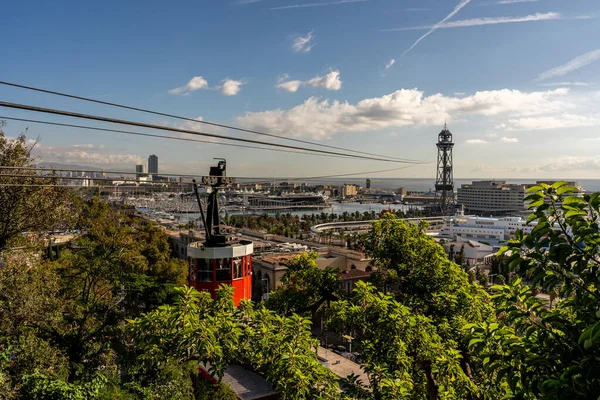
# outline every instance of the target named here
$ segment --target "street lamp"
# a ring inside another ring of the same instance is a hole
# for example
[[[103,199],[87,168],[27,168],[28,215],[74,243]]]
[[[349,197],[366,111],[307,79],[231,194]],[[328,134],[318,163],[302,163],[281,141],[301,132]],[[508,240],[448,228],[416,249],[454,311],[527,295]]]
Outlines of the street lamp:
[[[354,338],[348,335],[341,336],[349,342],[349,353],[352,353],[352,341]]]

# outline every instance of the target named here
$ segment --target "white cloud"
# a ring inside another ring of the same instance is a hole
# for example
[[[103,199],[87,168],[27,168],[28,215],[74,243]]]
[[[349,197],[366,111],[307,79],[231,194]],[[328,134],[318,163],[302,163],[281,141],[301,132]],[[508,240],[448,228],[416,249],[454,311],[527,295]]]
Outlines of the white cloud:
[[[101,150],[106,149],[106,146],[102,144],[98,145],[90,144],[75,144],[71,146],[74,148],[95,149],[97,149]]]
[[[303,82],[299,80],[293,80],[291,81],[283,82],[276,85],[276,87],[285,90],[289,92],[296,92],[299,88],[299,87],[303,85]]]
[[[330,90],[334,90],[336,91],[341,89],[342,83],[340,79],[340,72],[337,70],[331,72],[324,76],[318,76],[309,80],[305,82],[306,85],[314,87],[321,87]]]
[[[555,82],[541,83],[538,85],[543,86],[549,87],[564,86],[562,87],[567,86],[586,87],[591,85],[591,84],[587,82],[575,81],[571,82],[567,81],[562,81],[564,82]]]
[[[341,89],[342,85],[342,81],[340,79],[340,72],[337,70],[331,72],[324,76],[318,76],[306,81],[294,80],[278,83],[274,87],[285,90],[289,92],[295,92],[302,86],[307,86],[324,88],[328,90],[332,90],[336,91]]]
[[[500,141],[506,143],[517,143],[519,139],[512,137],[513,138],[504,136],[500,138]]]
[[[464,141],[466,142],[464,143],[469,144],[486,144],[489,143],[485,140],[481,139],[468,139]]]
[[[494,138],[497,137],[497,134],[495,133],[488,133],[486,136],[490,138]]]
[[[471,172],[481,172],[486,171],[490,169],[488,166],[481,164],[479,164],[477,165],[471,169]]]
[[[540,171],[551,172],[560,172],[572,170],[600,170],[600,157],[596,156],[560,156],[551,162],[539,167]]]
[[[196,122],[190,121],[183,121],[182,123],[175,125],[175,128],[185,130],[201,130],[202,124]],[[205,119],[201,116],[198,117],[194,119],[197,121],[202,121]],[[185,134],[181,136],[186,138]]]
[[[509,119],[507,123],[498,125],[497,128],[503,129],[507,131],[538,130],[546,130],[564,128],[587,127],[600,125],[600,118],[597,116],[589,116],[566,113],[561,114],[518,118]]]
[[[459,4],[453,9],[454,10],[439,22],[430,28],[429,31],[424,34],[415,41],[408,49],[403,52],[401,56],[403,56],[413,49],[416,45],[436,30],[442,25],[456,14],[472,0],[460,0]]]
[[[176,95],[187,95],[190,93],[200,89],[204,89],[208,87],[208,82],[201,76],[195,76],[185,85],[180,87],[169,90],[169,94]]]
[[[106,146],[100,145],[98,146],[85,144],[83,145],[75,145],[64,147],[43,146],[38,145],[34,151],[40,158],[42,162],[59,163],[81,165],[121,167],[131,167],[136,164],[140,164],[144,162],[142,158],[133,154],[117,154],[106,152]]]
[[[395,58],[394,60],[393,58],[389,60],[387,64],[386,62],[385,68],[388,69],[392,67],[395,63]]]
[[[455,92],[453,93],[457,96],[463,96],[467,93],[463,92]]]
[[[533,92],[525,92],[507,89],[477,92],[473,95],[462,97],[448,97],[438,93],[428,96],[416,89],[402,89],[380,97],[365,99],[353,104],[346,102],[324,100],[314,97],[288,110],[277,109],[258,112],[248,112],[238,118],[238,122],[246,128],[264,130],[288,136],[297,136],[306,135],[315,138],[327,138],[337,133],[346,132],[365,132],[405,126],[426,125],[442,125],[446,119],[455,119],[464,116],[495,116],[510,113],[514,118],[550,114],[555,114],[571,107],[567,97],[569,90],[564,87],[552,90]]]
[[[239,0],[234,4],[239,5],[243,5],[256,3],[264,1],[265,0]]]
[[[511,167],[507,170],[510,172],[517,173],[527,173],[538,172],[539,170],[538,166],[520,166],[518,167]]]
[[[220,92],[224,95],[229,96],[233,96],[237,94],[241,89],[241,85],[243,85],[243,82],[241,81],[230,79],[226,79],[223,81],[223,85],[219,87]]]
[[[536,165],[532,165],[515,167],[510,167],[509,172],[520,173],[563,173],[567,171],[595,171],[600,170],[600,156],[568,156],[562,155]]]
[[[457,28],[499,24],[514,23],[531,22],[551,20],[576,19],[587,18],[593,18],[591,17],[573,17],[567,18],[556,12],[550,12],[546,13],[539,13],[518,17],[486,17],[461,20],[448,22],[432,26],[430,25],[394,28],[384,29],[383,31],[391,32],[396,31],[422,30],[427,29],[434,29]]]
[[[539,74],[536,80],[540,81],[564,75],[573,71],[577,70],[590,64],[600,59],[600,49],[596,49],[575,58],[565,64]]]
[[[273,7],[269,10],[276,10],[291,9],[298,8],[319,7],[337,5],[347,4],[352,3],[356,3],[370,1],[368,0],[339,0],[335,1],[324,2],[314,3],[308,3],[298,4],[283,6]]]
[[[313,38],[314,40],[313,31],[309,31],[306,36],[297,36],[294,40],[292,47],[295,52],[309,52],[313,48],[315,44]]]

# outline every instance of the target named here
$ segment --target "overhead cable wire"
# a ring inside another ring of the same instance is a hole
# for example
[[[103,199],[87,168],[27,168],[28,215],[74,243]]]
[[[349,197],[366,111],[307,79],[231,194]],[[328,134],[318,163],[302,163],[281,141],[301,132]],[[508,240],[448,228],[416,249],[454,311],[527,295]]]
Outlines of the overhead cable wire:
[[[80,177],[72,177],[57,175],[39,175],[17,174],[10,174],[0,173],[0,177],[28,178],[33,179],[45,179],[68,180],[81,180],[104,181],[122,181],[126,183],[144,183],[156,185],[171,184],[179,184],[177,185],[186,184],[192,184],[192,182],[166,181],[150,181],[138,179],[124,178],[93,177],[88,177],[84,176]]]
[[[415,166],[413,165],[406,166],[397,168],[388,169],[373,171],[353,173],[338,174],[321,176],[309,177],[285,178],[285,180],[293,181],[302,180],[314,180],[331,178],[342,177],[347,177],[361,175],[367,175],[395,171],[409,168]]]
[[[277,143],[271,143],[250,139],[233,137],[203,132],[189,130],[144,123],[135,121],[124,120],[93,115],[84,114],[61,110],[0,101],[0,106],[10,108],[51,114],[90,120],[134,126],[145,128],[175,132],[227,140],[264,145],[295,150],[301,150],[313,153],[317,153],[333,155],[341,155],[357,159],[397,163],[408,164],[418,164],[421,162],[413,162],[357,155],[355,154],[337,153],[332,151],[315,149]]]
[[[106,105],[161,116],[203,124],[216,127],[234,130],[242,132],[265,136],[306,144],[362,154],[379,157],[387,158],[404,161],[418,161],[416,160],[406,159],[366,152],[335,146],[295,138],[291,138],[260,131],[207,121],[194,119],[166,113],[110,102],[95,99],[61,92],[48,90],[4,81],[0,81],[0,84],[33,91],[75,99],[94,103]]]
[[[323,154],[311,154],[301,151],[277,149],[262,147],[230,143],[223,143],[197,139],[170,136],[136,132],[105,128],[94,127],[90,126],[73,124],[60,123],[56,122],[12,117],[0,116],[0,119],[12,120],[16,121],[36,123],[48,125],[58,126],[82,129],[93,130],[117,133],[149,137],[183,141],[194,142],[218,145],[252,149],[291,153],[320,156],[344,158],[348,158],[347,156]]]
[[[97,170],[87,169],[75,169],[65,168],[43,167],[28,167],[6,166],[0,166],[0,169],[30,170],[33,171],[55,171],[70,172],[93,173],[120,174],[134,175],[139,174],[153,175],[154,174],[136,172],[122,171]],[[189,177],[191,178],[200,176],[197,174],[166,174],[161,173],[160,176],[185,177]]]
[[[74,185],[48,184],[10,184],[0,183],[0,187],[61,187],[77,189],[100,188],[117,188],[117,186],[107,185],[101,185],[79,186]]]

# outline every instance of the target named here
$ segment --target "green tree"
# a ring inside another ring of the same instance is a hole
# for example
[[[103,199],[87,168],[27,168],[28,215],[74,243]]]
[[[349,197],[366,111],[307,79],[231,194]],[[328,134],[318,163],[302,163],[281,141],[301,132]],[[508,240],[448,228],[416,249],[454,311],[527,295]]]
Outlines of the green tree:
[[[338,300],[343,296],[341,286],[341,273],[337,268],[331,267],[320,269],[317,265],[316,261],[319,256],[317,252],[301,253],[285,264],[288,269],[281,280],[281,285],[276,291],[271,293],[265,304],[267,308],[271,309],[281,314],[289,315],[293,313],[305,313],[309,312],[314,315],[322,306],[327,305],[332,301]]]
[[[466,398],[468,394],[476,392],[475,385],[461,368],[462,356],[440,337],[432,320],[424,315],[414,313],[407,307],[394,300],[394,296],[377,292],[374,286],[358,281],[351,300],[332,303],[330,313],[330,326],[350,333],[358,340],[364,362],[363,368],[369,377],[371,393],[363,391],[361,398],[388,399],[409,399],[413,398],[444,399]]]
[[[362,237],[362,243],[376,270],[374,274],[374,282],[386,291],[391,292],[398,303],[406,307],[416,316],[423,316],[430,319],[445,348],[455,351],[463,372],[481,392],[495,393],[496,387],[493,382],[483,374],[479,367],[479,361],[468,350],[468,342],[462,327],[469,322],[493,321],[494,317],[485,292],[479,285],[470,283],[468,275],[457,265],[448,259],[442,247],[436,244],[433,239],[426,235],[426,223],[414,224],[405,222],[388,213],[373,224],[373,228]]]
[[[527,222],[537,222],[530,234],[524,235],[522,231],[517,231],[513,240],[500,250],[499,255],[508,254],[508,266],[518,278],[506,286],[493,286],[499,293],[492,297],[498,316],[498,322],[467,325],[471,335],[470,347],[481,354],[486,371],[491,378],[509,385],[516,398],[533,399],[595,399],[600,391],[600,295],[599,259],[600,233],[598,225],[600,209],[600,193],[588,194],[582,197],[571,195],[576,189],[561,181],[551,185],[541,184],[528,189],[529,209],[534,210]],[[551,309],[546,308],[543,302],[535,296],[534,288],[539,286],[548,292],[558,289],[561,300]],[[533,279],[532,286],[523,284],[523,278]]]
[[[0,398],[12,399],[24,382],[24,377],[37,371],[56,377],[68,377],[68,365],[67,358],[47,341],[37,336],[35,326],[46,320],[60,319],[57,295],[59,286],[56,275],[52,271],[34,264],[35,254],[23,252],[13,252],[5,260],[0,272]]]
[[[26,232],[44,232],[68,225],[68,217],[71,192],[68,188],[57,186],[58,180],[56,176],[49,178],[43,178],[35,171],[20,168],[30,168],[35,166],[32,151],[36,143],[30,145],[25,135],[21,134],[15,139],[6,137],[3,130],[4,121],[0,121],[0,165],[13,168],[3,169],[0,178],[0,182],[3,186],[0,192],[0,251],[4,250],[9,244],[23,238],[22,234]],[[54,186],[32,186],[34,185],[56,185]],[[20,176],[5,176],[7,175],[22,175]]]
[[[209,293],[201,293],[192,288],[179,288],[180,297],[173,306],[163,306],[131,322],[131,334],[139,347],[145,351],[143,356],[157,362],[175,361],[179,363],[194,361],[205,365],[212,377],[220,382],[228,364],[242,364],[248,366],[271,382],[283,399],[338,398],[336,377],[320,364],[315,353],[317,342],[311,337],[309,321],[297,315],[282,317],[263,307],[255,309],[251,302],[244,302],[236,309],[232,299],[233,289],[227,285],[218,289],[216,299],[211,299]]]

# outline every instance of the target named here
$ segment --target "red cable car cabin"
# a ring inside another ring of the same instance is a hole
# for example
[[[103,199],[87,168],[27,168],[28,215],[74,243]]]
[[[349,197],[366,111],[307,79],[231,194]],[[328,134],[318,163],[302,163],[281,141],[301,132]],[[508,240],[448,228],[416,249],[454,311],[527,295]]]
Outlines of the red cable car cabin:
[[[189,285],[200,291],[208,291],[214,299],[218,288],[222,285],[231,285],[234,290],[233,299],[237,307],[242,299],[250,300],[252,292],[252,264],[253,242],[248,240],[232,241],[220,232],[218,194],[219,189],[223,186],[234,182],[233,178],[226,178],[226,160],[220,159],[218,166],[210,168],[210,175],[203,178],[203,183],[213,188],[207,199],[207,212],[205,217],[197,186],[194,179],[194,190],[198,203],[205,231],[206,242],[197,242],[189,244],[187,248],[187,254],[189,258]]]
[[[224,247],[209,247],[206,243],[196,242],[188,245],[187,252],[189,259],[189,285],[200,291],[208,291],[214,299],[218,287],[222,285],[231,285],[234,290],[233,298],[236,306],[244,299],[250,299],[252,292],[252,264],[253,242],[248,240],[241,240],[227,243]]]

